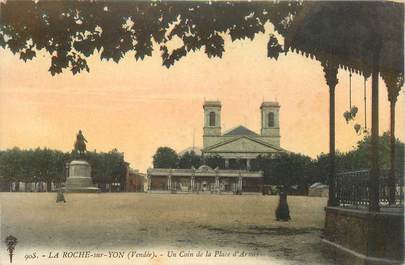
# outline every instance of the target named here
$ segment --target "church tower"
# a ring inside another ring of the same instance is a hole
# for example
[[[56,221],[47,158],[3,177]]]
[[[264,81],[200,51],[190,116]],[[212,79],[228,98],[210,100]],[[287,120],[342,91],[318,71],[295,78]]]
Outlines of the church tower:
[[[218,142],[221,138],[221,101],[205,101],[203,106],[204,112],[204,123],[203,144],[203,148],[210,146]]]
[[[261,111],[261,134],[262,138],[261,139],[277,147],[280,147],[280,133],[279,116],[279,112],[280,106],[278,102],[263,102],[260,107]]]

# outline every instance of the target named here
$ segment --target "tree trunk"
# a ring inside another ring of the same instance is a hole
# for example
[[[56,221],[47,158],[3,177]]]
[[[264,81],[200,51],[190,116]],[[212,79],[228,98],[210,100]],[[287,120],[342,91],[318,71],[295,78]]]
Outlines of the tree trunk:
[[[47,184],[47,188],[46,191],[48,192],[52,191],[52,184],[51,186],[52,182],[53,181],[47,181],[46,184]]]

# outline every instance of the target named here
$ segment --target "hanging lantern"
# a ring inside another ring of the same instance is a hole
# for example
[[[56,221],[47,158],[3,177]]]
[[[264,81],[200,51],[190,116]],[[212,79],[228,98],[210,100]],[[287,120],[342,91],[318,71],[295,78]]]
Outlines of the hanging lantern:
[[[359,134],[361,127],[361,125],[356,123],[354,126],[354,128],[357,134]]]
[[[350,113],[352,118],[354,118],[356,115],[358,111],[358,108],[356,106],[352,106],[354,107],[351,107]]]
[[[343,113],[343,115],[346,121],[347,124],[351,119],[351,112],[347,111]]]

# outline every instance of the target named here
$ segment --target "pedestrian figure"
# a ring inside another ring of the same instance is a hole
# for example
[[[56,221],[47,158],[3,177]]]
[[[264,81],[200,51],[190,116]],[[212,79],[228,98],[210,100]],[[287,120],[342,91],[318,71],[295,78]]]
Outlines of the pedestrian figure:
[[[289,209],[287,201],[287,192],[286,192],[283,190],[282,190],[279,195],[279,203],[275,213],[276,215],[276,220],[279,221],[289,221],[291,218],[289,213]]]
[[[66,203],[66,202],[62,189],[61,185],[59,185],[59,189],[58,189],[56,201],[57,203],[62,202]]]

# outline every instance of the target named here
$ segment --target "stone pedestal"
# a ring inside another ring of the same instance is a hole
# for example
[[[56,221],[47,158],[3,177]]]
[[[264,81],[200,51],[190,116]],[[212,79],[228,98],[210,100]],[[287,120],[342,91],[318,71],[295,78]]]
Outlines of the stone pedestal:
[[[69,163],[69,176],[66,181],[65,190],[67,192],[98,192],[99,190],[93,183],[91,177],[91,168],[88,162],[81,160],[75,160]]]

